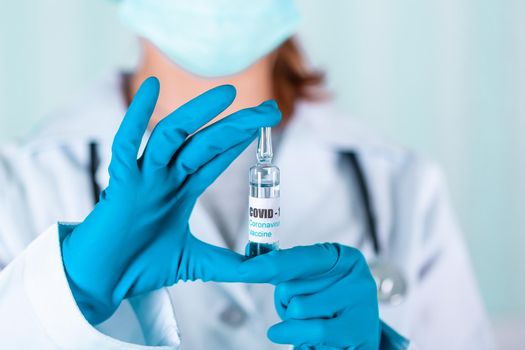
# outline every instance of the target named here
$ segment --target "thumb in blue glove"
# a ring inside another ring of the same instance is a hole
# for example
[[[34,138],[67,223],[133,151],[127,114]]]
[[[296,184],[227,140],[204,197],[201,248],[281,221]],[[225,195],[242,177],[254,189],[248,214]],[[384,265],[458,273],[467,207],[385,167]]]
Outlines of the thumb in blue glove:
[[[142,156],[137,160],[140,143],[156,104],[159,92],[159,84],[156,78],[149,78],[142,85],[132,102],[114,139],[112,150],[112,158],[109,168],[110,180],[93,212],[62,241],[63,262],[76,301],[87,320],[95,325],[110,317],[124,298],[172,285],[180,280],[201,280],[230,281],[236,279],[234,274],[243,257],[228,250],[210,245],[197,239],[191,234],[188,221],[197,198],[245,148],[254,139],[259,128],[276,125],[280,120],[280,113],[274,101],[268,101],[256,107],[239,111],[199,131],[201,127],[225,110],[235,98],[235,88],[227,85],[212,89],[185,104],[158,123],[153,131]]]
[[[277,312],[283,321],[271,327],[268,332],[268,336],[273,342],[281,344],[293,344],[296,348],[313,349],[379,349],[381,331],[378,311],[377,290],[373,279],[363,255],[356,249],[342,245],[325,243],[276,251],[247,260],[238,269],[241,281],[253,283],[270,283],[276,285],[274,298]]]

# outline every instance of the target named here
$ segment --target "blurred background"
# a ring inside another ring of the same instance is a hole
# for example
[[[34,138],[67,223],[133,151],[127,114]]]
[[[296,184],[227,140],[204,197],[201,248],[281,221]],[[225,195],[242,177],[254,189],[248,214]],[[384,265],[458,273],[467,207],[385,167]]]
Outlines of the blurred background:
[[[447,174],[454,204],[464,231],[480,286],[502,348],[513,349],[523,345],[525,320],[525,215],[522,210],[525,206],[525,103],[525,0],[335,0],[331,1],[297,0],[304,17],[300,36],[313,65],[327,71],[329,89],[333,92],[340,107],[367,123],[385,136],[439,162]],[[132,67],[138,56],[135,38],[118,22],[113,1],[19,0],[2,3],[0,20],[0,144],[25,135],[42,119],[79,94],[89,85],[111,70]]]

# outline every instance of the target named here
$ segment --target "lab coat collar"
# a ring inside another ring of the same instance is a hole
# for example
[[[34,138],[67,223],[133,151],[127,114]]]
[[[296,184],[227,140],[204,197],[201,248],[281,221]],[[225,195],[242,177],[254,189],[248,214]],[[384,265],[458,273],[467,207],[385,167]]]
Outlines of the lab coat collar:
[[[296,112],[294,118],[299,120],[310,133],[311,138],[316,141],[335,152],[347,152],[351,151],[360,152],[372,152],[379,151],[383,152],[391,150],[395,151],[399,149],[391,142],[387,138],[378,136],[376,131],[373,132],[356,118],[348,113],[342,113],[330,99],[323,101],[300,101],[296,106]]]
[[[51,144],[78,142],[78,140],[91,140],[99,142],[111,142],[127,110],[127,102],[123,92],[123,75],[112,73],[104,76],[78,96],[80,97],[51,117],[46,119],[46,123],[42,125],[29,138],[29,142],[41,142],[44,147],[52,140]]]
[[[74,101],[69,107],[62,110],[52,119],[46,119],[46,124],[38,129],[37,138],[34,134],[29,138],[33,140],[50,139],[56,140],[85,138],[97,140],[112,140],[127,109],[127,102],[123,93],[124,75],[120,73],[113,73],[105,76],[82,94],[80,100]],[[285,131],[299,126],[310,134],[311,142],[321,143],[335,151],[381,148],[383,150],[391,144],[376,136],[355,119],[339,112],[331,101],[299,101],[296,105],[296,110],[294,116],[286,127]]]

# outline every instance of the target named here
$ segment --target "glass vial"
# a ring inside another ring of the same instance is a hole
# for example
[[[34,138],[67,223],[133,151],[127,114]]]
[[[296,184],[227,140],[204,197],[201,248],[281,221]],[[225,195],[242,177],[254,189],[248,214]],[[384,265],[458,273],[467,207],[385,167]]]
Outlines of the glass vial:
[[[272,164],[273,153],[272,149],[271,128],[260,128],[257,151],[257,163],[249,171],[249,184],[250,188],[249,207],[249,243],[246,252],[247,257],[251,257],[266,253],[279,248],[279,239],[278,234],[280,223],[280,171],[278,167]]]

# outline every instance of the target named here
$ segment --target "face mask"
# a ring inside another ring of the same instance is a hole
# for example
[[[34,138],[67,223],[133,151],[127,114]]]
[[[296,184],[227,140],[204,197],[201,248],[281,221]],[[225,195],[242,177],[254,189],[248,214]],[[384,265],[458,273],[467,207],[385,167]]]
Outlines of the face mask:
[[[293,0],[121,0],[120,13],[122,19],[134,32],[150,41],[175,63],[193,74],[206,77],[217,77],[231,75],[242,71],[273,50],[297,31],[299,16]]]

